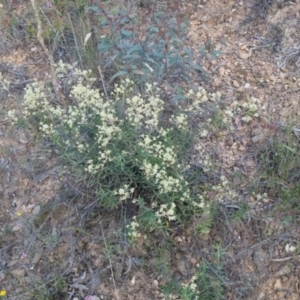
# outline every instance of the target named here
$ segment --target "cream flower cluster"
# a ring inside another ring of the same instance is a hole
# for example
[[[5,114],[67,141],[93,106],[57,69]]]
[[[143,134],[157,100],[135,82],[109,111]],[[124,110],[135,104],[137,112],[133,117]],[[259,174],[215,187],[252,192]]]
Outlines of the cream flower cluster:
[[[149,95],[148,97],[143,97],[136,95],[131,98],[127,98],[126,101],[127,107],[126,112],[127,118],[129,122],[138,128],[144,127],[148,129],[154,129],[158,128],[160,115],[164,108],[164,102],[156,96]]]
[[[226,109],[224,111],[223,122],[226,124],[231,124],[232,120],[233,117],[238,114],[242,116],[241,118],[244,122],[248,123],[254,119],[252,118],[256,118],[260,116],[259,110],[260,111],[264,111],[265,109],[264,105],[262,105],[261,100],[257,98],[253,97],[251,97],[249,102],[239,103],[236,101],[232,102],[230,106]]]
[[[84,83],[90,86],[95,82],[96,78],[92,78],[91,76],[92,72],[91,70],[81,70],[75,66],[77,65],[73,63],[73,65],[59,61],[55,66],[55,72],[58,79],[61,80],[67,79],[68,86],[69,85],[80,84]]]
[[[225,176],[224,175],[220,176],[220,183],[212,187],[213,192],[207,192],[206,191],[205,196],[211,200],[217,201],[221,203],[229,201],[232,201],[238,198],[238,195],[236,191],[231,188],[229,182]]]
[[[134,216],[129,224],[126,226],[128,230],[128,234],[129,238],[134,239],[139,238],[137,237],[141,237],[141,233],[138,231],[139,225],[139,224],[136,220],[136,216]]]
[[[118,190],[114,191],[114,194],[119,196],[120,201],[124,201],[132,197],[133,192],[134,194],[135,189],[133,187],[129,189],[129,185],[128,185],[124,184],[126,185],[121,186]]]
[[[8,79],[3,76],[2,72],[0,72],[0,84],[1,84],[3,89],[8,92],[9,92],[9,87],[10,83]]]
[[[159,189],[159,193],[161,194],[165,194],[173,192],[174,193],[180,193],[185,185],[184,183],[184,179],[180,176],[176,178],[168,175],[166,169],[163,167],[161,167],[157,164],[152,164],[151,162],[143,161],[142,167],[141,167],[144,172],[146,176],[147,180],[152,180],[152,178]]]
[[[110,154],[111,154],[111,150],[107,149],[105,149],[102,153],[101,151],[95,160],[91,159],[89,159],[86,163],[85,171],[91,174],[97,174],[97,173],[99,170],[104,168],[105,164],[113,159]]]
[[[162,204],[159,206],[159,210],[157,210],[155,214],[158,219],[158,223],[161,223],[162,218],[165,218],[169,220],[170,221],[175,221],[176,219],[175,211],[176,207],[175,203],[170,203],[172,204]]]
[[[23,113],[25,117],[27,117],[37,112],[41,115],[45,115],[44,114],[48,115],[49,109],[51,106],[48,101],[45,92],[45,88],[43,83],[37,82],[35,82],[31,84],[26,86],[25,91],[23,104],[24,108]]]
[[[186,111],[192,112],[194,114],[198,114],[202,112],[201,104],[206,104],[204,103],[211,102],[216,103],[220,100],[221,96],[221,92],[213,93],[208,93],[203,87],[199,87],[197,91],[195,92],[194,90],[190,89],[186,95],[186,97],[188,100],[188,105]]]
[[[184,288],[187,288],[191,290],[195,293],[195,295],[193,299],[195,300],[199,300],[200,295],[200,291],[198,290],[197,285],[196,283],[198,278],[194,275],[195,276],[192,276],[190,280],[189,279],[188,283],[183,283],[180,285]]]
[[[205,172],[209,172],[212,170],[213,166],[212,161],[210,155],[203,145],[200,144],[202,143],[197,143],[194,148],[194,154],[193,159],[197,166],[198,164],[204,171]]]
[[[181,113],[176,116],[174,114],[170,119],[170,120],[178,129],[183,130],[187,130],[188,126],[188,119],[186,115],[182,113]]]
[[[142,134],[141,137],[141,141],[137,144],[147,150],[147,152],[151,154],[153,156],[159,158],[163,161],[164,164],[169,165],[174,165],[177,161],[177,157],[175,152],[174,147],[170,147],[165,146],[162,142],[158,140],[161,137],[151,137],[150,135],[146,134]]]

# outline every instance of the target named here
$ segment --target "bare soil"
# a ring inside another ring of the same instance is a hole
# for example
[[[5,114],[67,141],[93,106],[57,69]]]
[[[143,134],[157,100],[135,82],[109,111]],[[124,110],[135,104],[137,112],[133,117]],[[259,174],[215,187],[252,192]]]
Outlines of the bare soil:
[[[299,226],[293,223],[285,224],[281,222],[281,215],[272,213],[272,209],[279,200],[270,194],[262,199],[254,198],[249,191],[251,183],[255,185],[258,174],[256,154],[264,149],[271,137],[284,138],[284,128],[289,120],[298,118],[299,124],[300,84],[299,70],[292,61],[283,62],[281,50],[294,46],[300,38],[299,14],[300,2],[272,1],[267,12],[252,1],[202,1],[197,5],[190,21],[189,44],[196,49],[203,44],[224,53],[217,59],[203,61],[204,66],[212,78],[205,84],[210,91],[221,91],[225,104],[230,106],[235,100],[241,103],[253,97],[261,99],[261,120],[245,124],[237,116],[233,130],[218,132],[219,139],[208,138],[202,142],[216,153],[216,159],[222,167],[222,174],[229,178],[241,202],[248,204],[250,208],[245,217],[235,222],[232,217],[239,210],[235,202],[227,198],[220,204],[212,230],[208,235],[194,235],[192,228],[174,230],[173,245],[166,236],[156,236],[156,253],[149,241],[142,239],[137,245],[129,247],[119,240],[119,232],[122,227],[119,214],[100,210],[92,199],[73,182],[72,175],[58,163],[55,149],[41,141],[27,128],[12,126],[6,116],[6,111],[19,106],[24,88],[29,80],[49,78],[50,73],[45,55],[37,43],[24,47],[20,44],[7,46],[0,55],[0,70],[12,83],[10,93],[2,92],[0,102],[0,196],[2,207],[0,214],[0,289],[7,291],[7,299],[41,299],[33,291],[50,289],[56,299],[83,299],[88,295],[95,295],[100,299],[138,299],[163,299],[160,293],[159,286],[165,283],[167,276],[184,281],[191,277],[198,263],[204,260],[210,268],[209,272],[222,282],[225,289],[225,299],[299,299],[299,256],[286,251],[286,244],[298,244],[300,235]],[[224,276],[215,275],[215,267],[211,254],[215,244],[221,244],[225,250],[221,261]],[[17,1],[14,8],[23,9],[27,2]],[[163,254],[162,244],[169,247]]]

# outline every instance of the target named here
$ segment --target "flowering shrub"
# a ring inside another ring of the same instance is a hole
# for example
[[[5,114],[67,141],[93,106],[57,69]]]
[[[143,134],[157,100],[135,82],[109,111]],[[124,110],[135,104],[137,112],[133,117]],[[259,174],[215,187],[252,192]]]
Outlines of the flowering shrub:
[[[89,183],[89,189],[96,194],[101,204],[109,208],[116,208],[122,205],[130,204],[136,215],[127,228],[131,238],[139,237],[138,228],[152,230],[165,227],[172,221],[182,222],[187,219],[192,220],[191,216],[200,215],[204,212],[209,214],[209,207],[205,203],[205,199],[195,192],[185,176],[186,170],[191,167],[187,158],[187,154],[191,148],[194,134],[189,120],[198,116],[202,112],[201,105],[217,95],[208,95],[203,88],[193,94],[190,90],[187,96],[188,102],[169,116],[164,115],[164,103],[159,96],[160,89],[155,85],[147,84],[143,96],[135,92],[133,82],[127,79],[115,86],[108,99],[98,90],[92,87],[94,80],[91,76],[91,72],[79,70],[67,64],[59,63],[56,69],[56,74],[65,91],[64,104],[59,104],[51,100],[50,94],[43,82],[36,82],[27,86],[25,91],[24,100],[23,114],[35,124],[42,135],[51,139],[61,150],[61,156],[66,164]],[[204,169],[209,170],[208,164]]]

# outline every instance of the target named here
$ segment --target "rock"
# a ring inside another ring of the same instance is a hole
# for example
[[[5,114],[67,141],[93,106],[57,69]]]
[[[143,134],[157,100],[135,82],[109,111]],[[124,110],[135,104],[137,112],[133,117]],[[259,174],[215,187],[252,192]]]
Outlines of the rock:
[[[295,293],[293,293],[289,296],[289,300],[298,300],[299,298],[299,294]]]
[[[219,70],[219,72],[220,76],[224,76],[225,72],[225,68],[223,67],[222,66]]]
[[[253,143],[257,143],[263,140],[265,136],[264,133],[261,133],[257,135],[253,137],[252,136],[252,141]]]
[[[13,276],[20,277],[24,277],[25,275],[25,270],[23,269],[14,269],[16,270],[11,270],[10,272]]]
[[[177,259],[176,264],[177,271],[183,276],[186,276],[187,274],[187,270],[186,268],[184,259],[183,258],[181,259]]]
[[[135,276],[133,276],[130,282],[131,286],[134,286],[136,282]]]
[[[241,51],[240,50],[239,55],[240,58],[245,60],[249,58],[249,53],[243,52],[245,51]]]
[[[285,266],[278,271],[279,272],[276,272],[274,276],[277,277],[279,277],[290,273],[291,271],[291,270],[290,266],[286,265]]]
[[[233,86],[237,88],[239,87],[239,83],[235,80],[233,80]]]
[[[189,260],[192,265],[196,265],[198,261],[196,260],[198,259],[196,259],[192,257],[191,256],[190,260]]]
[[[42,247],[41,249],[37,250],[34,255],[32,260],[32,264],[34,265],[38,263],[42,256],[44,251]]]
[[[3,281],[4,280],[6,275],[5,274],[2,270],[0,273],[0,281]]]
[[[20,231],[23,227],[21,223],[17,224],[12,228],[12,230],[13,232]]]
[[[8,267],[11,267],[17,264],[19,260],[20,259],[15,259],[11,260],[8,264]]]
[[[25,138],[21,138],[20,140],[19,138],[19,142],[22,144],[26,144],[30,141],[29,140]]]
[[[41,209],[40,205],[36,205],[33,210],[32,213],[34,215],[38,215]]]
[[[114,265],[115,276],[117,280],[121,280],[122,275],[124,268],[124,266],[122,262],[116,262]]]
[[[291,109],[289,108],[285,108],[287,107],[283,108],[280,112],[280,116],[284,117],[288,117],[291,113]]]
[[[281,280],[280,279],[276,279],[276,281],[274,285],[274,289],[281,289],[282,287]]]
[[[244,86],[245,90],[246,89],[250,88],[250,84],[248,83],[247,82]]]
[[[261,250],[258,250],[254,252],[253,257],[253,262],[257,270],[260,274],[262,274],[266,272],[266,268],[269,260],[268,261],[269,257],[267,253]]]
[[[179,259],[180,261],[181,257],[180,253],[176,253],[175,257],[178,261]]]
[[[264,292],[261,292],[258,296],[257,300],[263,300],[265,295]]]

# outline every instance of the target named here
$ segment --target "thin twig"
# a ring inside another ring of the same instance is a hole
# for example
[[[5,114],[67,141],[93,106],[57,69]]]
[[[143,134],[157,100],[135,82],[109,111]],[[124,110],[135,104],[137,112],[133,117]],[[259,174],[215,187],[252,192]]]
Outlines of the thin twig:
[[[71,24],[73,36],[74,36],[74,40],[76,45],[76,49],[78,54],[79,59],[81,68],[83,68],[83,66],[80,53],[79,50],[78,44],[75,32],[71,18],[69,13],[68,12],[68,17]]]
[[[47,48],[44,42],[42,35],[42,24],[41,19],[39,14],[39,10],[35,1],[36,0],[31,0],[31,3],[34,11],[35,17],[37,24],[37,38],[44,51],[47,56],[50,63],[52,79],[52,83],[54,88],[55,93],[58,99],[61,99],[60,94],[59,96],[58,89],[59,85],[56,78],[55,71],[55,65],[54,60]]]
[[[98,66],[98,68],[100,76],[102,82],[105,95],[107,99],[108,101],[109,99],[108,94],[106,89],[104,80],[100,66]]]
[[[111,274],[113,282],[115,293],[117,300],[119,300],[118,297],[116,285],[114,275],[112,264],[110,258],[108,257],[109,262],[110,266]],[[103,237],[105,248],[108,249],[108,247],[106,241],[106,240],[103,229],[102,223],[100,220],[100,224]]]

